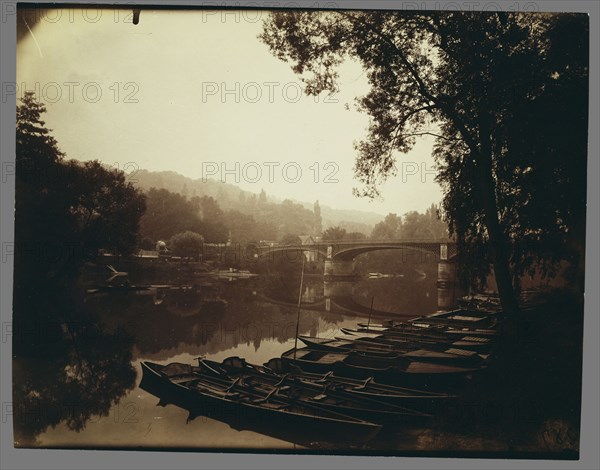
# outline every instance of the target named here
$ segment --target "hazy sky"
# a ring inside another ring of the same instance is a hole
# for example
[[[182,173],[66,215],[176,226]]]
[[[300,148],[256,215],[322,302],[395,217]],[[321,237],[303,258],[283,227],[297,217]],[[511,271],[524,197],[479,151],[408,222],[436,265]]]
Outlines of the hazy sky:
[[[46,122],[68,157],[83,160],[97,159],[129,171],[137,168],[174,171],[189,177],[223,179],[254,193],[264,188],[269,195],[311,202],[318,198],[321,203],[339,208],[371,210],[378,213],[420,211],[442,198],[439,186],[434,181],[434,164],[430,155],[432,141],[424,139],[408,155],[398,155],[398,176],[382,188],[383,201],[353,197],[352,190],[358,183],[353,176],[355,152],[353,144],[365,135],[369,119],[354,109],[354,99],[369,90],[361,67],[347,62],[340,70],[341,93],[333,96],[307,97],[300,94],[301,83],[288,64],[275,59],[258,37],[266,11],[142,11],[139,25],[132,24],[129,10],[47,10],[17,45],[17,98],[26,90],[35,90],[48,107]]]

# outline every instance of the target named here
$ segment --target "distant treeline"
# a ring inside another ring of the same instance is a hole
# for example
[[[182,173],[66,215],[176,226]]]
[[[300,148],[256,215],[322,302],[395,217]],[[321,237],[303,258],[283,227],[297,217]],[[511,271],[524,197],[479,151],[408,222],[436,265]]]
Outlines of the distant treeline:
[[[167,240],[176,233],[189,230],[202,234],[206,242],[223,243],[228,240],[241,244],[258,242],[262,240],[277,242],[290,242],[300,235],[320,236],[330,240],[375,238],[379,239],[424,238],[447,238],[447,225],[439,218],[437,205],[432,205],[423,215],[413,210],[401,217],[390,212],[383,221],[379,215],[358,211],[330,209],[315,202],[311,210],[304,204],[285,199],[281,202],[268,196],[264,190],[259,194],[246,192],[234,185],[211,180],[203,181],[190,179],[173,172],[151,172],[140,169],[132,178],[137,186],[146,190],[147,200],[147,209],[141,220],[141,235],[146,245],[159,240]]]
[[[15,265],[15,293],[27,292],[26,287],[77,275],[79,266],[87,260],[95,258],[102,248],[125,256],[132,254],[138,246],[139,220],[145,209],[145,195],[128,181],[122,171],[109,168],[96,161],[82,163],[75,160],[67,160],[42,118],[47,108],[30,92],[25,95],[16,111],[16,142]],[[15,306],[20,297],[15,294]]]
[[[317,226],[314,212],[306,209],[301,205],[287,200],[280,203],[268,203],[263,193],[257,198],[250,198],[238,204],[239,209],[223,209],[218,201],[211,196],[193,196],[189,197],[163,189],[151,188],[146,194],[147,209],[141,219],[140,233],[145,243],[169,239],[177,233],[188,230],[202,234],[206,242],[215,243],[224,243],[229,240],[239,243],[258,242],[262,240],[278,241],[288,234],[312,234]]]
[[[289,203],[295,204],[293,216],[300,215],[308,226],[312,224],[311,215],[314,211],[313,201],[308,202],[294,201],[278,198],[263,191],[259,194],[243,190],[236,185],[211,179],[193,179],[171,171],[156,172],[144,170],[137,170],[129,175],[130,180],[138,187],[147,192],[152,188],[166,189],[190,199],[196,196],[200,197],[207,196],[215,199],[223,211],[236,210],[253,217],[258,222],[276,222],[279,233],[312,233],[305,227],[288,227],[286,221],[277,216],[275,207],[268,204],[280,205],[285,203],[286,210],[291,207]],[[369,235],[374,225],[382,220],[383,216],[376,213],[356,210],[331,208],[325,205],[320,205],[319,209],[322,220],[322,227],[315,227],[316,231],[335,226],[339,226],[350,232],[359,232]],[[271,219],[274,214],[276,219]]]
[[[391,213],[383,220],[375,214],[364,215],[359,211],[338,211],[341,215],[362,218],[363,222],[341,220],[335,225],[325,221],[324,212],[334,210],[322,208],[317,200],[310,207],[287,199],[280,201],[268,197],[264,190],[259,194],[247,193],[234,186],[213,181],[202,183],[171,173],[140,172],[129,175],[96,161],[86,162],[67,160],[41,117],[47,109],[28,92],[17,109],[16,239],[18,243],[15,252],[16,278],[30,281],[34,278],[47,279],[69,273],[75,275],[82,262],[94,259],[102,249],[117,255],[128,256],[140,249],[153,250],[161,240],[178,256],[197,257],[202,243],[219,243],[254,244],[262,242],[300,243],[300,236],[308,235],[326,240],[358,240],[370,237],[378,239],[421,238],[443,238],[447,236],[445,225],[437,216],[437,207],[433,205],[423,214],[409,212],[402,217]],[[180,191],[172,191],[159,185],[171,186],[182,181]],[[144,187],[154,181],[158,187]],[[166,176],[172,179],[165,184]],[[193,186],[190,191],[186,182]]]
[[[280,203],[268,202],[264,191],[257,197],[255,196],[238,201],[237,209],[224,210],[215,198],[205,195],[201,197],[196,195],[189,197],[163,189],[151,188],[146,194],[146,210],[140,221],[140,230],[143,248],[149,249],[159,240],[168,240],[173,236],[186,230],[201,234],[208,243],[224,243],[228,241],[241,244],[256,243],[263,241],[269,241],[283,243],[300,243],[299,235],[309,235],[327,240],[391,239],[439,239],[448,237],[445,223],[439,218],[437,206],[433,205],[423,214],[413,211],[409,212],[402,217],[392,213],[376,225],[371,232],[354,231],[348,230],[341,225],[330,227],[321,232],[320,205],[315,201],[313,212],[287,199]]]

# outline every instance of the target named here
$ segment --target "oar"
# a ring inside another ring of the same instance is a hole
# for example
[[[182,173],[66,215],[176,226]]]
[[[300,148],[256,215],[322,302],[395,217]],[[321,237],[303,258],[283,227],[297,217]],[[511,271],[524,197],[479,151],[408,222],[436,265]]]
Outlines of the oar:
[[[284,374],[277,383],[273,385],[274,389],[267,396],[264,401],[268,400],[274,392],[282,398],[279,392],[288,388],[284,385],[286,381],[291,381],[295,386],[314,391],[317,386],[321,389],[321,396],[326,397],[328,396],[334,399],[349,399],[357,403],[370,404],[377,408],[383,409],[387,407],[389,411],[406,412],[410,414],[418,414],[424,416],[429,416],[428,414],[419,412],[411,409],[396,405],[391,405],[369,397],[357,397],[345,391],[331,390],[332,382],[327,380],[320,388],[316,382],[307,381],[303,381],[301,377],[296,380],[288,374]],[[364,390],[375,378],[369,377],[359,387],[355,387],[356,390]],[[254,370],[261,375],[266,375],[251,364],[246,363],[246,366]],[[285,397],[296,402],[294,398],[286,395]],[[328,377],[334,373],[329,372],[323,377]],[[276,373],[274,378],[278,377]]]

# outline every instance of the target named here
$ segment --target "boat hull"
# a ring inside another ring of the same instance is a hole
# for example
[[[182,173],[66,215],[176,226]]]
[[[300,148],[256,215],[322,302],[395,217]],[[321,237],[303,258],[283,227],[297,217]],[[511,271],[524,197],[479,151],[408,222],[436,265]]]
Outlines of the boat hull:
[[[454,386],[469,378],[482,367],[470,368],[413,361],[408,361],[408,366],[402,366],[401,361],[394,365],[382,361],[378,364],[374,362],[367,364],[369,358],[361,358],[354,362],[348,359],[351,354],[343,354],[333,353],[340,358],[327,363],[319,362],[318,354],[314,354],[315,358],[308,357],[304,358],[294,358],[294,350],[292,349],[282,354],[282,359],[291,364],[310,372],[324,374],[332,372],[340,376],[363,380],[372,377],[381,383],[416,386],[438,390],[445,386],[450,387]],[[317,353],[328,353],[325,351],[313,350]],[[364,359],[362,365],[360,359]],[[301,351],[305,348],[297,350]]]
[[[405,358],[410,360],[468,367],[480,365],[485,358],[475,352],[447,346],[443,347],[436,345],[425,349],[411,343],[393,342],[385,343],[359,337],[353,340],[346,340],[342,338],[330,339],[311,338],[303,336],[298,338],[310,348],[319,350],[344,353],[362,353],[372,358],[375,363],[385,364],[386,362],[390,363],[401,358]]]
[[[281,374],[286,374],[319,384],[332,389],[340,389],[359,398],[366,397],[393,404],[407,407],[420,412],[429,413],[435,410],[440,410],[455,396],[444,393],[438,393],[426,390],[402,387],[378,382],[374,380],[362,380],[330,373],[324,374],[309,372],[280,358],[273,358],[264,365]]]
[[[309,404],[317,402],[319,407],[367,421],[389,425],[401,425],[415,422],[430,418],[430,414],[408,408],[405,403],[400,405],[378,400],[373,397],[349,393],[345,390],[336,389],[327,385],[323,385],[297,377],[278,374],[258,366],[248,365],[243,359],[236,357],[226,359],[221,363],[201,359],[200,365],[212,373],[227,380],[240,379],[246,383],[250,382],[255,390],[262,385],[268,387],[281,386],[281,393],[286,394],[289,389],[295,400]]]
[[[182,407],[186,408],[193,417],[200,416],[205,416],[226,422],[236,429],[253,429],[257,423],[266,423],[275,429],[282,430],[290,429],[295,434],[311,435],[313,439],[329,442],[338,438],[344,441],[367,441],[373,439],[381,429],[381,425],[364,421],[346,419],[342,416],[328,415],[326,410],[322,410],[317,407],[313,409],[304,409],[303,413],[287,412],[281,407],[277,407],[266,404],[259,405],[200,392],[175,383],[160,374],[159,369],[161,365],[142,361],[143,378],[149,385],[162,394],[166,394],[166,398],[174,400]]]

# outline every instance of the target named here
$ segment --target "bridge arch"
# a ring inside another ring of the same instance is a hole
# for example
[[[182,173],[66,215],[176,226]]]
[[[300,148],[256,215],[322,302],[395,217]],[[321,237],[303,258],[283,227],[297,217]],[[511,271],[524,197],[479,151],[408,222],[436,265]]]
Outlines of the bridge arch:
[[[301,310],[319,312],[328,312],[345,314],[349,314],[355,316],[364,316],[371,315],[375,317],[388,317],[394,313],[369,308],[357,302],[350,296],[346,297],[325,297],[314,302],[301,302]],[[262,293],[261,299],[272,304],[293,309],[297,308],[297,303],[277,300]]]
[[[277,253],[298,252],[312,252],[317,253],[321,258],[325,259],[327,255],[327,250],[326,246],[322,245],[318,246],[310,245],[305,246],[303,245],[286,245],[284,246],[279,246],[267,247],[261,248],[258,253],[258,258],[265,258],[269,256],[273,256]]]
[[[428,256],[432,256],[436,261],[439,260],[439,250],[429,249],[413,246],[392,244],[394,245],[378,245],[353,247],[339,250],[332,257],[333,260],[346,261],[352,260],[358,256],[365,253],[386,250],[395,250],[408,251],[412,253],[417,253]]]
[[[260,258],[282,252],[311,252],[316,253],[325,259],[345,261],[354,259],[358,255],[369,252],[385,250],[395,250],[408,251],[438,257],[438,260],[451,260],[457,257],[456,243],[451,241],[437,240],[373,240],[349,241],[343,240],[341,241],[329,241],[312,244],[298,245],[285,245],[263,246],[258,249],[258,257]],[[442,258],[441,247],[445,247],[445,256]]]

